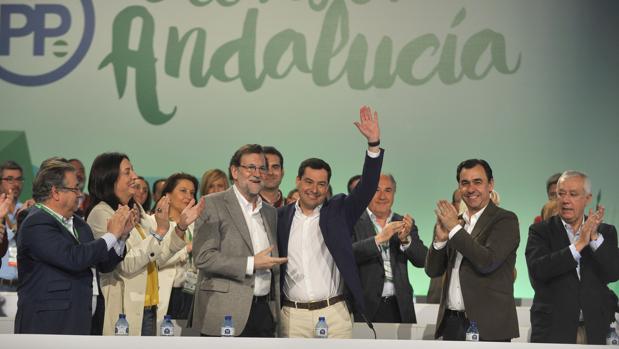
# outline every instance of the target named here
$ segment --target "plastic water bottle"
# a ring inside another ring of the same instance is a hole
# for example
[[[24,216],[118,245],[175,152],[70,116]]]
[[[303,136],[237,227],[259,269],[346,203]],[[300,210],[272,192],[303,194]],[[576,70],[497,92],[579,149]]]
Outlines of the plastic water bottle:
[[[315,327],[315,338],[319,338],[324,339],[328,338],[328,326],[327,324],[324,316],[320,316],[318,321]]]
[[[465,340],[468,341],[479,341],[479,331],[477,327],[476,321],[472,320],[470,321],[470,325],[468,328],[466,332],[466,336]]]
[[[171,315],[165,315],[164,318],[163,322],[161,324],[160,331],[160,335],[163,336],[174,336],[174,326],[171,320]]]
[[[221,328],[221,337],[234,337],[235,333],[235,329],[233,324],[232,317],[231,315],[227,315],[224,317],[224,321]]]
[[[117,321],[115,325],[115,335],[118,336],[128,336],[129,334],[129,325],[127,320],[125,314],[121,313],[119,314],[119,318]]]
[[[609,329],[606,339],[606,344],[608,345],[619,346],[619,336],[613,327],[611,326]]]

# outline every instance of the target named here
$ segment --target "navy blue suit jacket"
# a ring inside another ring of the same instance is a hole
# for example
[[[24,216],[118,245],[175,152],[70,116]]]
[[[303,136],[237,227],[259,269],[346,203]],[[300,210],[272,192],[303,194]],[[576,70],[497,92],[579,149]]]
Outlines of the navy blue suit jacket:
[[[17,242],[18,250],[18,272],[19,276],[18,297],[18,306],[14,329],[14,333],[63,334],[72,334],[89,335],[91,331],[92,303],[93,290],[92,285],[93,275],[90,267],[96,267],[99,272],[111,272],[122,259],[118,256],[113,248],[108,251],[106,242],[102,239],[94,239],[92,231],[84,220],[75,215],[73,217],[74,226],[79,235],[79,243],[67,229],[58,220],[39,208],[33,207],[19,229]]]
[[[372,199],[378,186],[384,151],[383,149],[377,158],[372,158],[366,155],[361,180],[350,195],[338,194],[325,202],[320,211],[319,225],[327,248],[331,254],[338,269],[342,276],[345,285],[352,298],[356,311],[365,314],[365,307],[361,283],[352,247],[352,238],[354,226]],[[288,253],[288,245],[291,227],[295,211],[295,204],[291,204],[278,209],[278,221],[277,226],[279,257],[286,257]],[[287,264],[282,264],[280,268],[280,287],[283,288]]]

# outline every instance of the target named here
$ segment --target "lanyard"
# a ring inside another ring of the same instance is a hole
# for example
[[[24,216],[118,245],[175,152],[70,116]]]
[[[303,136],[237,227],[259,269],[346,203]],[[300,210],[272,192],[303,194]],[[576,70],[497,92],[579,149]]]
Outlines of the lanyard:
[[[43,205],[39,203],[38,203],[34,205],[36,206],[36,207],[42,210],[51,216],[63,225],[68,231],[72,232],[73,236],[78,242],[79,244],[79,234],[75,227],[71,227],[63,221],[53,212],[50,209]]]

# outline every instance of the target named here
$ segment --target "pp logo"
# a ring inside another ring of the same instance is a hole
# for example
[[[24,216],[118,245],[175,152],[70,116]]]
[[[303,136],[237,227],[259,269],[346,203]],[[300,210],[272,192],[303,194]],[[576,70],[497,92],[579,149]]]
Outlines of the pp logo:
[[[64,1],[60,4],[40,1],[34,5],[32,1],[21,3],[0,3],[0,79],[20,86],[35,86],[48,84],[56,81],[64,77],[77,67],[86,54],[91,44],[94,34],[95,18],[92,0]]]

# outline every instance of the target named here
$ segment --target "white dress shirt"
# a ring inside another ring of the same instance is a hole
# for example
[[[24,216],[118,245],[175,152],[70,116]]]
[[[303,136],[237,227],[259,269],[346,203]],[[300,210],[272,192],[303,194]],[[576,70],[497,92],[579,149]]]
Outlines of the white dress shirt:
[[[449,309],[457,311],[465,311],[464,301],[463,300],[459,275],[459,270],[464,256],[458,251],[455,263],[451,273],[448,290],[446,306]],[[487,206],[470,217],[468,216],[468,212],[464,212],[462,216],[465,222],[464,230],[468,233],[471,234],[479,218],[485,210]],[[459,223],[449,233],[449,239],[451,239],[462,227]],[[435,242],[433,244],[435,249],[439,250],[445,247],[447,241]]]
[[[324,241],[319,224],[321,205],[314,209],[310,216],[303,214],[298,201],[295,205],[295,212],[291,227],[288,249],[288,260],[283,290],[285,297],[290,300],[298,302],[312,302],[326,299],[343,294],[341,275]]]
[[[256,207],[243,196],[234,184],[233,189],[242,210],[250,235],[254,252],[256,254],[266,249],[270,246],[268,238],[260,211],[262,207],[262,201],[259,195],[257,199]],[[249,256],[247,261],[246,274],[251,275],[255,274],[254,296],[262,296],[266,295],[270,292],[271,274],[271,270],[256,270],[254,273],[254,256]]]

